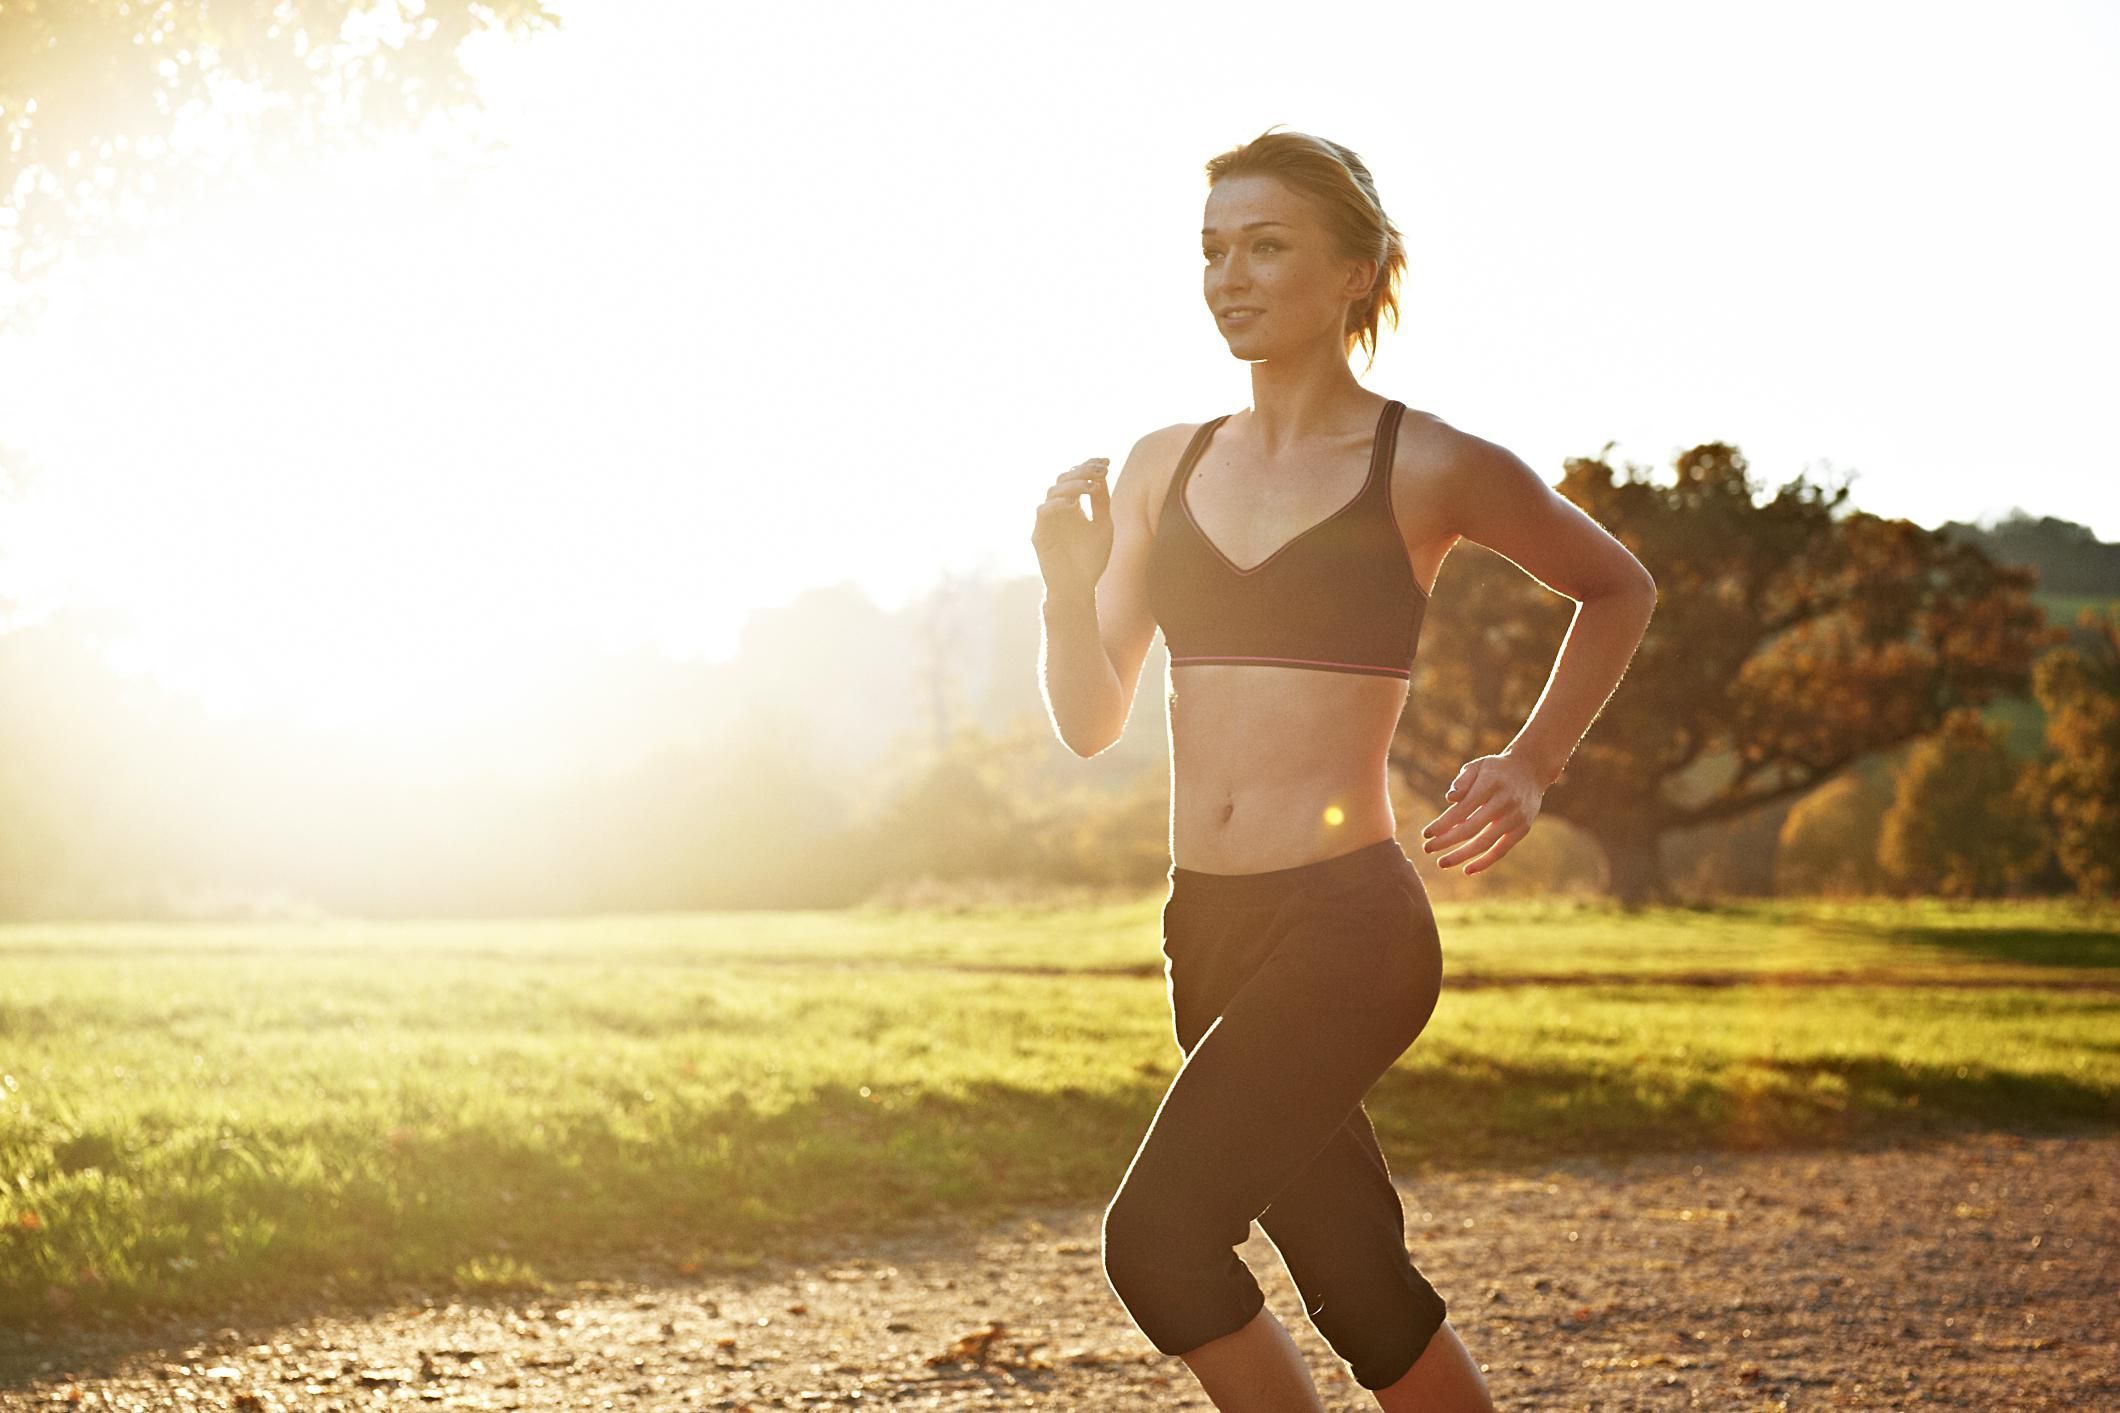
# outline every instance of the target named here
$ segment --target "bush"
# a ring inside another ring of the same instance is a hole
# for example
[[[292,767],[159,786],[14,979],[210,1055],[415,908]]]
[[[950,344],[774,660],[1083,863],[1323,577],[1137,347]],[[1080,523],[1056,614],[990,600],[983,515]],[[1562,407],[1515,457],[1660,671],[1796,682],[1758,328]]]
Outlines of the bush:
[[[1987,723],[1977,709],[1962,706],[1947,714],[1939,731],[1913,746],[1896,777],[1895,796],[1882,821],[1878,862],[1901,892],[1968,898],[2002,895],[2042,865],[2047,849],[2041,812],[2042,772],[2034,762],[2019,763],[2008,751],[2003,729]]]
[[[1893,801],[1890,785],[1852,768],[1804,796],[1790,811],[1781,827],[1775,861],[1775,892],[1784,895],[1871,895],[1886,891],[1889,880],[1877,859],[1884,818]]]

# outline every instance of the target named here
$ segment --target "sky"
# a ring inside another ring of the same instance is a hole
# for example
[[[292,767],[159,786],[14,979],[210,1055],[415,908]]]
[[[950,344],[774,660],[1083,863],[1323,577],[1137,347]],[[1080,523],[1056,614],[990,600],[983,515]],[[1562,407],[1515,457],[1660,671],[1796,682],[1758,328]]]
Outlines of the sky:
[[[1032,575],[1034,510],[1059,472],[1165,426],[1243,408],[1250,385],[1201,302],[1198,229],[1208,158],[1275,125],[1327,135],[1362,154],[1409,249],[1400,315],[1364,384],[1513,450],[1549,480],[1576,454],[1658,466],[1702,440],[1737,443],[1762,485],[1851,475],[1856,505],[1929,525],[2025,507],[2120,537],[2120,458],[2104,418],[2120,382],[2120,186],[2108,174],[2120,113],[2120,7],[2102,4],[1338,4],[743,6],[603,0],[561,5],[562,29],[469,50],[487,107],[460,127],[492,148],[433,139],[314,164],[300,179],[201,209],[153,243],[56,272],[41,319],[0,337],[0,436],[38,468],[34,495],[0,529],[0,563],[30,603],[97,602],[130,622],[129,663],[228,707],[400,722],[490,710],[579,648],[645,646],[678,658],[727,657],[750,611],[848,580],[895,608],[952,574]]]

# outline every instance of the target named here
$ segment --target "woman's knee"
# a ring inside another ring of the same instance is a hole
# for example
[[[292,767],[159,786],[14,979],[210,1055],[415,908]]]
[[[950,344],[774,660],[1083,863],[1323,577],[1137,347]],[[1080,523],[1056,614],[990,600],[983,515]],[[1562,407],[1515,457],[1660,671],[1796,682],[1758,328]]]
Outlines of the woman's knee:
[[[1245,1326],[1264,1305],[1264,1293],[1237,1254],[1227,1232],[1181,1207],[1160,1207],[1129,1187],[1123,1189],[1104,1210],[1101,1233],[1101,1257],[1106,1278],[1138,1327],[1163,1354],[1181,1355]]]
[[[1198,1297],[1183,1288],[1189,1279],[1196,1281],[1209,1271],[1226,1277],[1226,1265],[1235,1264],[1232,1235],[1215,1222],[1196,1195],[1189,1202],[1183,1194],[1158,1193],[1140,1182],[1128,1181],[1114,1197],[1103,1213],[1100,1243],[1103,1269],[1114,1291],[1132,1308],[1152,1310]]]
[[[1172,1226],[1154,1210],[1154,1204],[1132,1186],[1124,1186],[1104,1209],[1100,1235],[1100,1252],[1103,1269],[1114,1290],[1131,1305],[1134,1301],[1133,1293],[1155,1283],[1158,1272],[1170,1269]]]

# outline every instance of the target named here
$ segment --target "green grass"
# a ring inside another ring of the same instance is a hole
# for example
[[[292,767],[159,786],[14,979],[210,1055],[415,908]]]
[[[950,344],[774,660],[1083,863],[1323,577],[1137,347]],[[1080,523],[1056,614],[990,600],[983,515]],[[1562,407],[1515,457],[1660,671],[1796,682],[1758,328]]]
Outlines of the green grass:
[[[1151,900],[1048,911],[771,913],[474,923],[0,927],[0,1325],[166,1313],[233,1315],[299,1299],[351,1300],[411,1284],[472,1292],[518,1289],[642,1260],[672,1275],[743,1264],[811,1235],[994,1212],[1023,1200],[1103,1201],[1117,1181],[1176,1066]],[[1508,1164],[1675,1147],[1847,1144],[1970,1128],[2105,1129],[2120,1117],[2120,910],[2037,904],[1778,903],[1626,914],[1595,904],[1444,905],[1446,991],[1428,1031],[1372,1093],[1371,1108],[1393,1163]]]

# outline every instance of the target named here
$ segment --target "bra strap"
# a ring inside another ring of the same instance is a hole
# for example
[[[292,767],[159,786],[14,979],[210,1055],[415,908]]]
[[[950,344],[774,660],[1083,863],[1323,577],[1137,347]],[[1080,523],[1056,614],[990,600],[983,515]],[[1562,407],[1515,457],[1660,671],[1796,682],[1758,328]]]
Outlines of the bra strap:
[[[1393,459],[1398,428],[1405,406],[1402,402],[1392,399],[1380,417],[1373,455],[1379,466],[1388,467]]]
[[[1230,414],[1224,414],[1200,425],[1196,430],[1171,477],[1158,521],[1159,527],[1177,499],[1207,441],[1222,422],[1226,421]]]
[[[1373,448],[1371,483],[1380,485],[1382,497],[1388,505],[1391,495],[1391,469],[1395,456],[1396,440],[1400,421],[1406,405],[1395,399],[1388,403],[1380,418]]]

